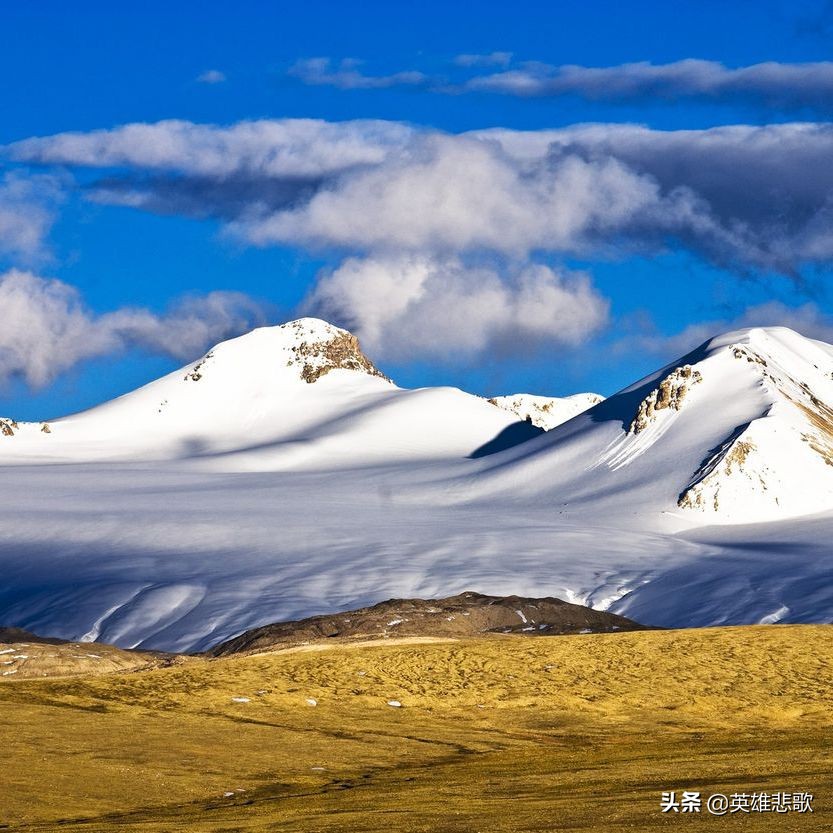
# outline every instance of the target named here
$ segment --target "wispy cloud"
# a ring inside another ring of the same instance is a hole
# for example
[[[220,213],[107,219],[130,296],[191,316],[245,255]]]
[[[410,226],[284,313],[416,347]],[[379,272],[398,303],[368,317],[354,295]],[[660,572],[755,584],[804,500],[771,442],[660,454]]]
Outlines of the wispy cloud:
[[[111,129],[66,133],[28,139],[7,146],[2,150],[17,161],[49,165],[69,165],[96,168],[125,168],[199,176],[220,181],[229,176],[278,177],[335,176],[354,167],[382,163],[392,148],[400,148],[413,133],[412,128],[394,122],[366,120],[336,123],[312,119],[243,121],[227,127],[180,120],[168,120],[155,123],[133,123]]]
[[[336,62],[324,57],[299,60],[288,70],[289,74],[307,85],[330,86],[345,90],[368,89],[381,89],[400,86],[417,87],[427,85],[430,80],[426,74],[413,70],[401,71],[386,75],[374,75],[366,74],[360,70],[362,62],[352,59],[346,59]]]
[[[433,77],[414,69],[382,75],[364,74],[360,62],[352,59],[334,62],[327,57],[299,60],[288,73],[306,84],[333,86],[342,89],[376,89],[405,86],[443,94],[490,93],[525,98],[577,96],[590,100],[615,102],[620,101],[699,99],[730,102],[744,101],[788,110],[807,109],[830,110],[833,106],[833,61],[790,63],[772,61],[731,68],[720,62],[690,58],[664,64],[656,64],[646,61],[599,67],[526,61],[514,64],[512,53],[496,51],[488,54],[460,54],[452,62],[461,71],[475,71],[470,77],[446,78]]]
[[[511,64],[513,53],[504,51],[495,51],[487,54],[474,54],[466,53],[457,55],[454,59],[454,63],[458,66],[463,67],[491,67],[498,66],[505,67]]]
[[[213,292],[206,295],[182,298],[161,315],[142,308],[124,308],[97,315],[85,305],[77,289],[58,280],[48,279],[26,271],[10,270],[0,276],[0,369],[0,384],[19,377],[32,387],[42,387],[70,368],[85,360],[134,348],[169,356],[185,361],[194,358],[215,342],[239,334],[265,322],[264,307],[247,296],[237,292]]]
[[[196,82],[211,85],[220,84],[226,81],[227,79],[226,75],[221,71],[216,69],[211,69],[203,72],[196,77]]]
[[[49,174],[28,174],[23,171],[9,171],[0,177],[0,256],[13,257],[16,261],[29,264],[48,260],[50,255],[47,238],[57,216],[58,207],[64,201],[64,193],[60,177]]]
[[[797,63],[766,62],[734,68],[715,61],[687,59],[666,64],[639,62],[606,67],[528,63],[514,69],[470,79],[465,85],[467,90],[492,92],[524,97],[549,97],[571,95],[600,100],[704,98],[746,98],[784,107],[830,107],[833,103],[833,62]]]

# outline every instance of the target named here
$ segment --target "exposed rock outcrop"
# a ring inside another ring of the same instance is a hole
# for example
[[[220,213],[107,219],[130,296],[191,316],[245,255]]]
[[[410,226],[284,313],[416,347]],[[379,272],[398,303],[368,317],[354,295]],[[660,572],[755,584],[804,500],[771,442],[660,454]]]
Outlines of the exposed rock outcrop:
[[[335,330],[335,335],[329,339],[318,341],[303,341],[291,348],[301,366],[301,377],[309,384],[314,383],[334,369],[354,370],[382,378],[386,378],[362,352],[357,338],[348,332]]]
[[[654,420],[657,413],[667,409],[679,411],[690,388],[702,380],[702,374],[690,365],[685,365],[675,369],[665,377],[655,389],[650,392],[640,404],[634,417],[628,429],[628,434],[637,434],[649,426]]]

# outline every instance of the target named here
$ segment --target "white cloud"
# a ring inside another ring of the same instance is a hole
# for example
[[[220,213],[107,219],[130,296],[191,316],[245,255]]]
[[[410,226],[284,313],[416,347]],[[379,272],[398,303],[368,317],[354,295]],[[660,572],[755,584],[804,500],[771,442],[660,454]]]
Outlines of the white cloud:
[[[402,254],[348,259],[336,271],[322,275],[306,303],[307,310],[342,323],[355,331],[370,354],[389,360],[408,360],[417,355],[452,364],[464,362],[479,354],[517,354],[533,351],[544,345],[569,348],[583,342],[606,323],[608,307],[585,274],[559,272],[542,265],[527,265],[504,275],[490,265],[467,265],[455,257],[441,259]]]
[[[813,108],[828,111],[833,105],[833,61],[790,63],[771,61],[737,67],[729,67],[718,61],[689,58],[663,64],[641,61],[603,67],[525,61],[509,69],[514,54],[505,50],[484,54],[463,53],[453,59],[454,65],[462,68],[488,71],[458,83],[430,77],[417,70],[400,71],[382,75],[368,75],[360,69],[362,62],[352,58],[336,62],[324,57],[298,60],[288,73],[308,85],[325,85],[343,89],[379,89],[399,86],[419,87],[434,93],[458,94],[468,92],[488,92],[527,98],[575,95],[592,100],[675,100],[682,98],[737,101],[742,100],[788,109]]]
[[[833,105],[833,61],[790,63],[771,61],[731,68],[718,61],[689,58],[664,64],[642,61],[598,67],[525,61],[509,69],[513,56],[511,52],[496,51],[484,54],[464,53],[453,58],[454,65],[465,69],[487,71],[459,83],[431,77],[416,69],[371,76],[361,70],[362,61],[348,59],[336,62],[328,58],[309,58],[297,61],[288,73],[306,84],[330,86],[345,90],[399,87],[418,87],[437,93],[489,92],[526,98],[536,98],[575,95],[592,100],[618,101],[627,100],[677,100],[681,98],[698,98],[713,101],[749,101],[787,109],[813,108],[828,111]]]
[[[399,86],[422,86],[429,82],[429,77],[422,72],[410,70],[386,75],[371,75],[364,73],[359,69],[361,62],[353,59],[346,59],[336,63],[325,57],[298,60],[288,71],[290,75],[298,79],[304,84],[316,86],[332,86],[343,90],[366,89],[381,89]]]
[[[215,69],[211,69],[205,71],[195,78],[197,82],[211,85],[223,83],[227,80],[226,76],[222,71]]]
[[[518,68],[470,79],[464,86],[464,90],[493,92],[523,97],[551,97],[575,94],[590,99],[613,100],[636,99],[677,99],[683,97],[696,97],[717,100],[724,98],[743,98],[788,108],[813,107],[830,108],[833,104],[833,62],[784,63],[768,62],[734,68],[730,68],[719,62],[699,59],[686,59],[659,65],[644,61],[605,67],[590,67],[574,65],[556,65],[528,62]]]
[[[9,171],[0,178],[0,255],[6,255],[27,263],[48,259],[47,237],[56,218],[56,210],[63,197],[59,181],[56,177],[47,174],[27,175],[18,171]]]
[[[0,276],[0,320],[4,321],[0,334],[0,383],[21,377],[33,388],[47,384],[63,372],[84,360],[133,348],[171,356],[185,361],[199,356],[212,343],[241,333],[263,322],[263,309],[246,295],[232,292],[215,292],[181,300],[160,316],[142,308],[125,308],[98,315],[87,309],[77,289],[58,280],[46,279],[27,271],[11,270]]]
[[[682,98],[737,101],[742,100],[788,109],[814,108],[829,111],[833,104],[833,61],[790,63],[771,61],[737,67],[729,67],[718,61],[689,58],[663,64],[641,61],[603,67],[525,61],[509,69],[514,54],[504,50],[484,54],[464,53],[453,58],[454,66],[487,72],[457,83],[431,77],[417,70],[398,71],[384,75],[368,75],[360,69],[362,62],[352,58],[336,62],[324,57],[298,60],[288,73],[308,85],[325,85],[343,89],[379,89],[399,86],[419,87],[434,93],[458,94],[468,92],[486,92],[529,98],[574,95],[593,100],[675,100]]]
[[[833,257],[833,235],[829,232],[833,200],[833,169],[826,162],[833,150],[833,125],[826,123],[787,123],[762,126],[738,125],[699,130],[658,131],[635,125],[587,125],[547,131],[527,132],[492,130],[479,133],[483,138],[494,137],[519,164],[528,166],[545,155],[553,160],[577,156],[586,159],[616,159],[629,170],[655,181],[666,205],[674,203],[674,209],[668,213],[658,201],[633,215],[631,223],[617,230],[626,242],[654,247],[663,240],[674,239],[707,259],[742,271],[773,270],[794,276],[808,263],[827,264]]]
[[[21,162],[98,167],[108,174],[86,193],[97,200],[163,213],[217,217],[228,234],[258,245],[285,244],[324,251],[343,260],[342,266],[322,276],[309,305],[359,329],[368,345],[394,355],[395,341],[441,357],[450,345],[462,356],[501,345],[510,322],[527,333],[525,340],[570,343],[570,321],[575,320],[577,341],[598,327],[604,302],[592,288],[565,274],[537,272],[540,255],[603,257],[682,246],[712,262],[748,273],[776,270],[795,277],[807,266],[829,266],[833,258],[833,132],[831,124],[742,125],[701,130],[659,131],[633,125],[589,125],[529,132],[494,129],[455,135],[390,122],[362,121],[340,123],[285,120],[242,123],[226,127],[170,122],[30,139],[4,149]],[[538,296],[547,324],[532,326],[537,307],[524,300]],[[436,349],[422,333],[430,330],[436,337]]]
[[[176,120],[168,120],[151,124],[135,123],[106,130],[63,133],[48,137],[36,137],[8,145],[4,151],[14,159],[30,163],[84,166],[94,168],[125,168],[157,172],[165,172],[223,180],[237,176],[258,177],[312,177],[331,176],[357,166],[381,164],[393,147],[401,147],[413,132],[411,128],[395,122],[364,120],[340,123],[309,119],[243,121],[227,127]]]
[[[526,132],[497,129],[454,135],[379,120],[333,123],[309,120],[243,122],[229,127],[170,122],[30,139],[6,147],[5,152],[20,161],[105,168],[112,174],[87,190],[91,199],[163,213],[218,217],[240,238],[261,245],[277,243],[360,252],[404,248],[427,252],[489,250],[518,256],[538,251],[587,256],[633,251],[661,251],[670,243],[681,245],[718,264],[741,270],[777,270],[794,275],[806,264],[829,262],[833,256],[833,166],[833,128],[828,124],[785,124],[723,127],[704,130],[658,131],[632,125],[596,125]]]
[[[568,252],[583,251],[598,232],[623,226],[639,210],[661,206],[667,215],[673,207],[664,204],[655,182],[630,170],[614,159],[586,160],[574,156],[551,163],[545,158],[525,167],[517,164],[497,143],[472,137],[419,136],[403,151],[381,165],[359,170],[330,187],[320,189],[307,203],[231,224],[232,232],[256,244],[285,243],[352,248],[364,250],[400,248],[423,251],[488,250],[520,255],[537,248]]]

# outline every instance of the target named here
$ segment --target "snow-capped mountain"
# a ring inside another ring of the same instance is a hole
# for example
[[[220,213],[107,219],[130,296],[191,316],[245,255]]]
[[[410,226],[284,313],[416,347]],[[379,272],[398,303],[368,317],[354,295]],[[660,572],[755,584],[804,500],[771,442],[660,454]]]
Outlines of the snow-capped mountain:
[[[159,460],[223,455],[222,467],[248,469],[347,464],[466,456],[480,449],[520,419],[492,407],[479,398],[453,388],[401,389],[388,379],[364,356],[354,335],[318,319],[306,318],[273,327],[264,327],[218,345],[195,362],[122,397],[82,413],[43,423],[18,423],[8,419],[0,420],[0,430],[9,441],[0,445],[0,461],[111,460]]]
[[[550,430],[605,400],[601,395],[587,392],[560,398],[541,396],[524,393],[488,398],[489,403],[515,414],[520,420],[525,420],[545,430]]]
[[[718,522],[738,523],[809,514],[833,507],[833,348],[783,328],[739,330],[713,339],[686,356],[597,405],[571,421],[490,461],[494,471],[479,472],[477,489],[506,488],[543,493],[573,505],[587,501],[602,512],[673,515],[683,527]]]
[[[192,365],[103,406],[65,419],[26,425],[0,419],[0,624],[72,639],[99,639],[125,646],[197,651],[264,623],[366,606],[389,598],[438,597],[473,590],[492,595],[555,596],[657,625],[685,626],[751,622],[833,622],[833,572],[828,543],[833,537],[833,347],[779,328],[738,331],[713,339],[688,355],[544,433],[517,435],[518,416],[456,389],[402,390],[381,376],[348,332],[305,319],[222,343]]]

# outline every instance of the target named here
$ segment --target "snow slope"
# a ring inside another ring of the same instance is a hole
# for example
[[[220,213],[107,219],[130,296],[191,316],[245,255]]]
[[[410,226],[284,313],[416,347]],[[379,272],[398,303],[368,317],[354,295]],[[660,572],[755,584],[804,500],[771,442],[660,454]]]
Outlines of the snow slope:
[[[521,494],[572,505],[586,504],[609,519],[625,515],[666,516],[665,528],[681,528],[711,523],[740,523],[806,515],[833,508],[833,348],[784,328],[740,330],[715,338],[683,358],[631,386],[539,438],[489,459],[487,466],[469,479],[471,495]]]
[[[830,464],[833,348],[782,329],[738,331],[718,338],[546,433],[484,457],[472,454],[513,426],[515,417],[481,399],[451,389],[404,391],[381,377],[345,332],[307,320],[221,344],[202,361],[93,411],[41,425],[19,426],[0,439],[0,571],[0,623],[47,634],[177,650],[204,648],[259,624],[367,605],[391,597],[438,597],[473,590],[496,595],[557,596],[660,625],[833,620],[833,468]]]
[[[487,400],[492,404],[516,415],[519,419],[526,420],[545,430],[550,430],[603,401],[604,397],[594,393],[582,393],[560,398],[519,393],[513,395],[493,397]]]

